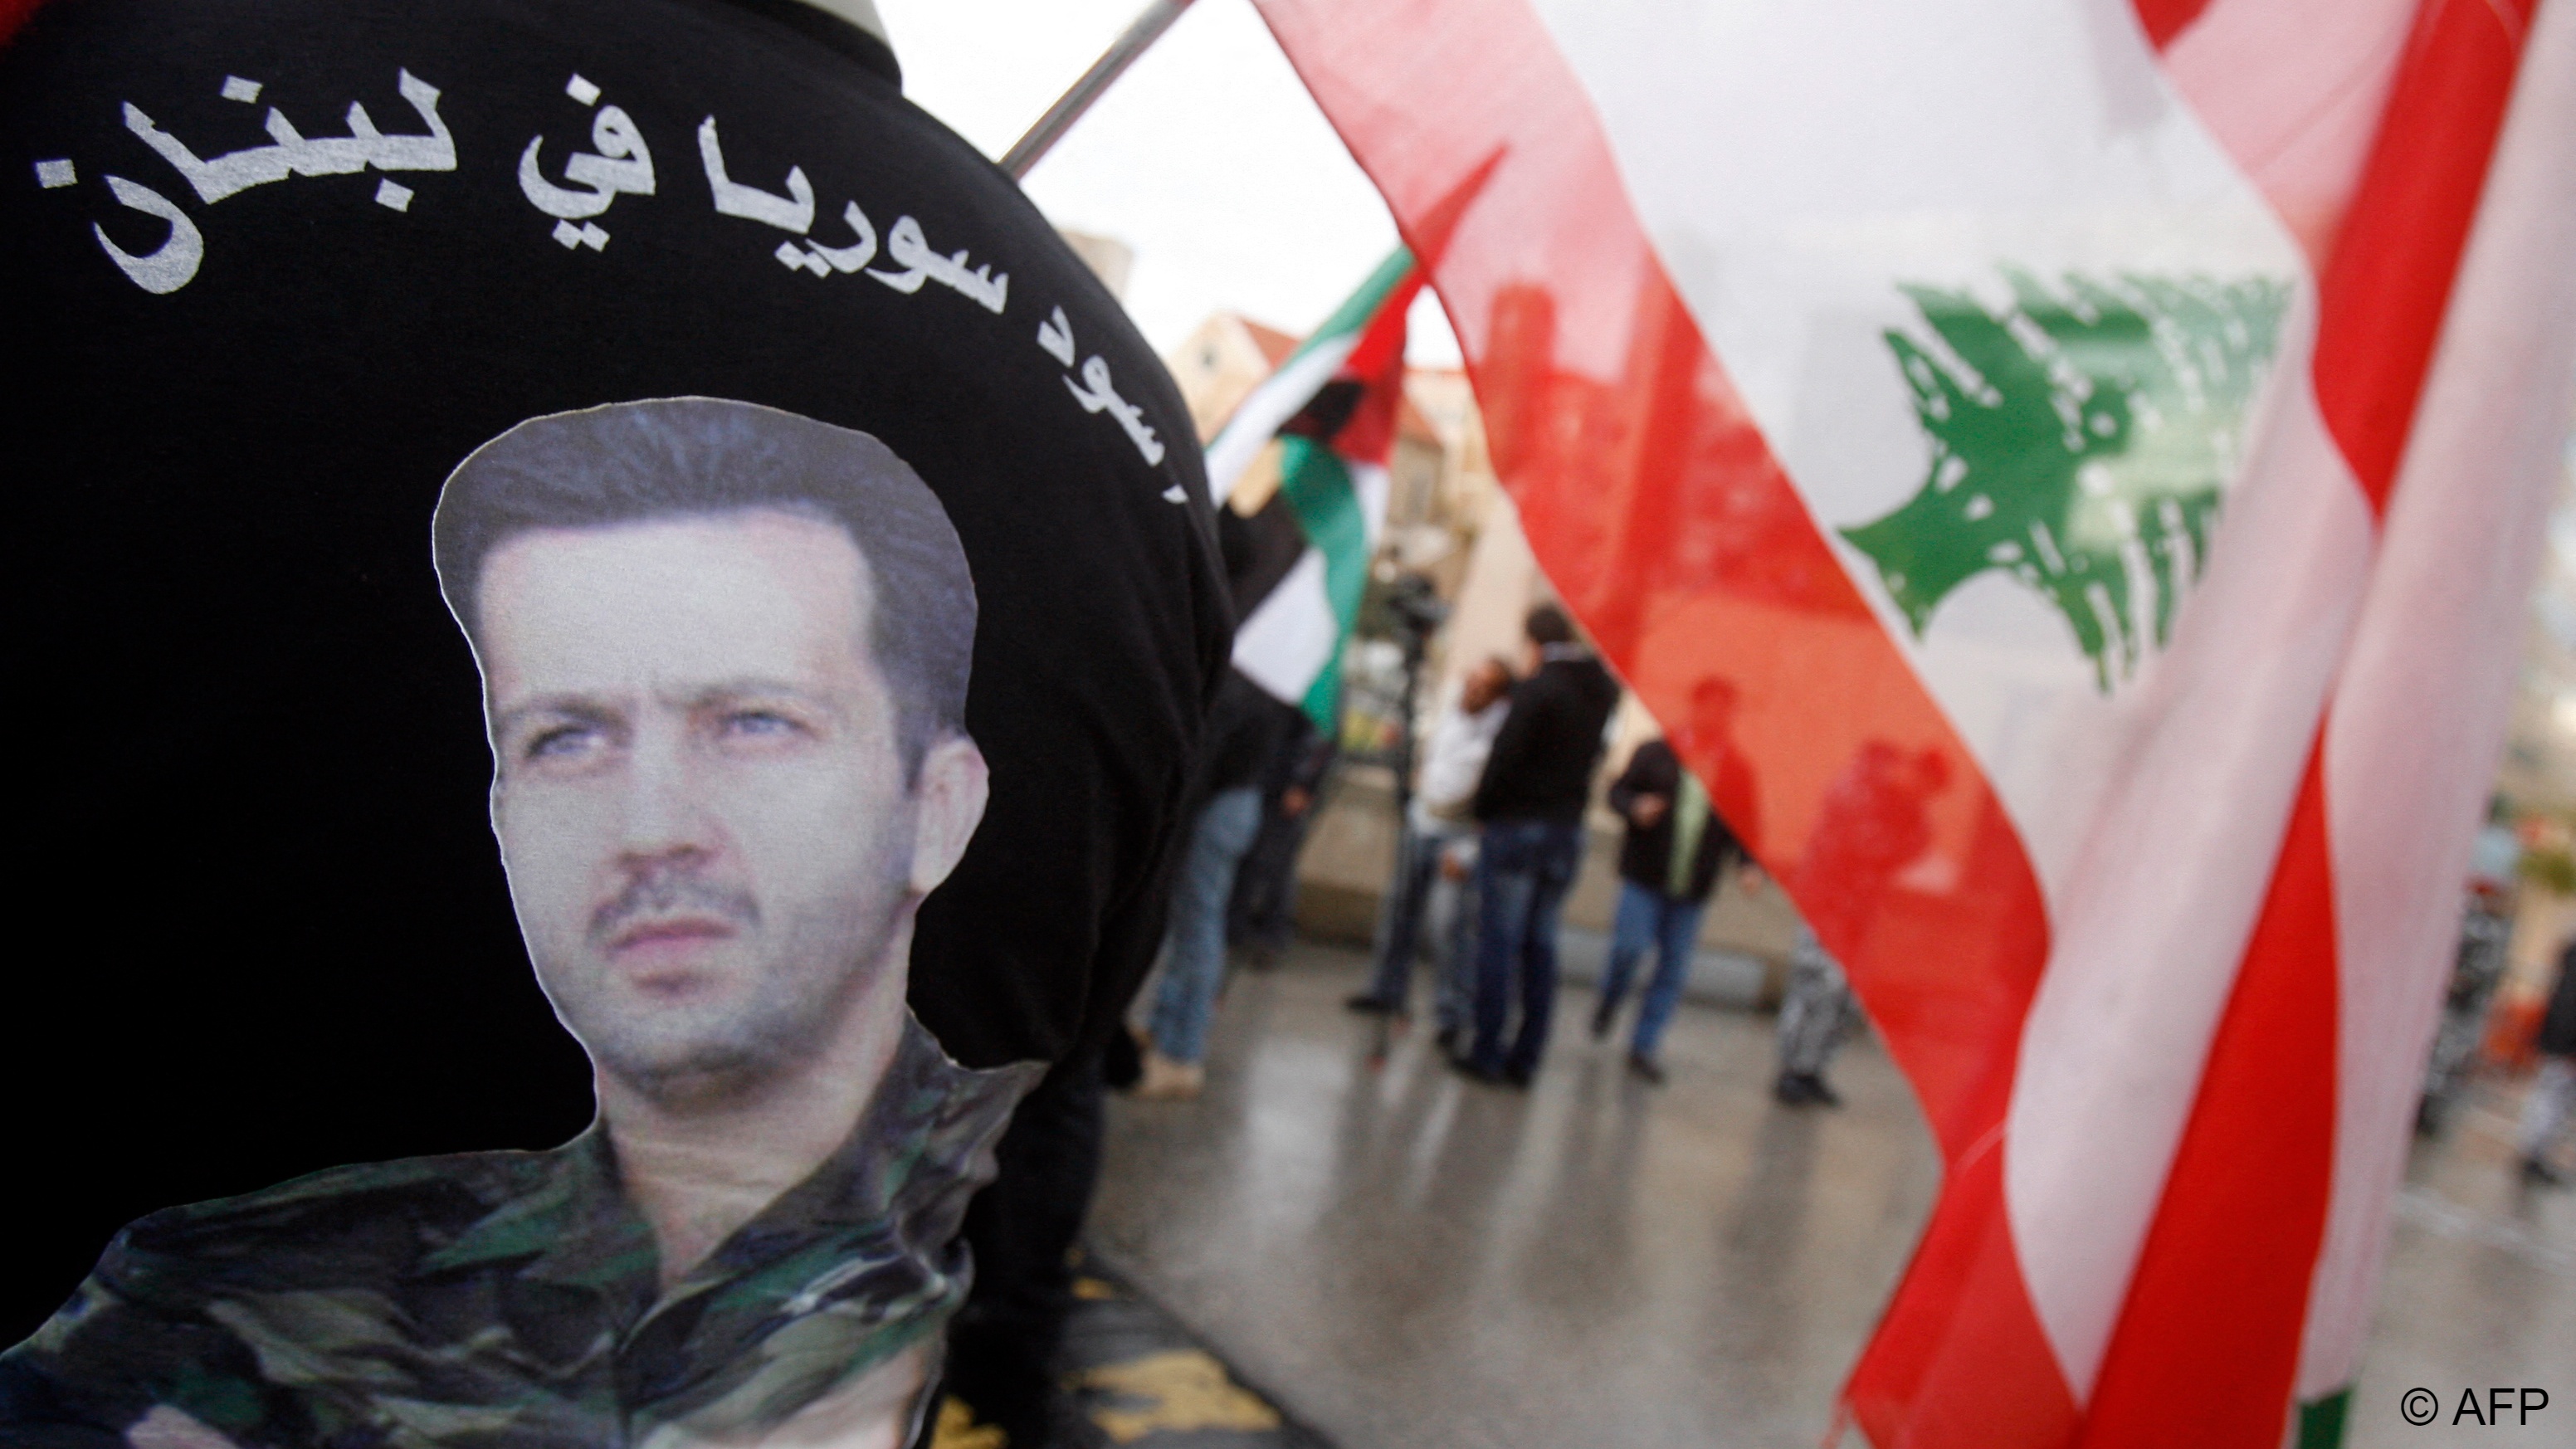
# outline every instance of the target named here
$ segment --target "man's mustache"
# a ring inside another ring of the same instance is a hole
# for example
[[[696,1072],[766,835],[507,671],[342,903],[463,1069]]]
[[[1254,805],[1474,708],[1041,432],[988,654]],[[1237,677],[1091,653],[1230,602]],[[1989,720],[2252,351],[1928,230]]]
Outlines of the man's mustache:
[[[634,872],[619,895],[594,911],[588,933],[594,944],[610,941],[636,919],[678,915],[714,915],[746,928],[757,927],[761,916],[756,902],[747,891],[706,882],[685,868],[667,867]]]

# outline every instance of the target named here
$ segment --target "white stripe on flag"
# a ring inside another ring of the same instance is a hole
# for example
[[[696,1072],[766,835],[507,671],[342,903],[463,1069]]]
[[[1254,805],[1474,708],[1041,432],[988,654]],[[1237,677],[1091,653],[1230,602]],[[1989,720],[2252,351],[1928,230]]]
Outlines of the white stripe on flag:
[[[2007,1122],[2006,1207],[2031,1298],[2078,1396],[2089,1396],[2198,1091],[2209,1050],[2266,893],[2334,666],[2364,590],[2372,534],[2368,506],[2330,438],[2309,384],[2314,308],[2307,300],[2287,322],[2271,412],[2236,487],[2210,564],[2118,740],[2127,774],[2103,793],[2090,852],[2055,893],[2057,937],[2027,1018]]]
[[[1367,542],[1371,558],[1383,536],[1386,511],[1391,489],[1391,473],[1385,463],[1363,461],[1345,458],[1344,463],[1363,517]]]
[[[1324,556],[1311,546],[1237,630],[1233,659],[1235,667],[1270,694],[1288,704],[1299,704],[1318,673],[1329,663],[1342,638],[1342,627],[1327,597]]]
[[[2280,326],[2270,385],[2248,407],[2216,542],[2163,647],[2143,646],[2133,674],[2107,689],[2045,597],[1995,570],[1958,591],[1919,637],[1867,556],[1845,546],[1844,562],[1998,791],[2045,890],[2053,950],[2025,1027],[2004,1154],[2007,1211],[2032,1304],[2079,1403],[2093,1384],[2265,888],[2343,639],[2366,581],[2372,519],[2325,430],[2307,379],[2316,295],[2296,240],[2164,78],[2133,19],[2111,7],[2050,0],[1961,0],[1893,9],[1855,0],[1701,11],[1674,0],[1542,0],[1542,14],[1602,115],[1626,183],[1683,297],[1816,519],[1830,529],[1871,523],[1922,486],[1932,455],[1882,335],[1921,327],[1906,285],[1939,286],[2005,308],[2007,269],[2058,287],[2070,276],[2277,281],[2298,299]],[[1726,137],[1786,137],[1777,145],[1725,145]]]
[[[1363,334],[1357,330],[1340,337],[1324,340],[1291,357],[1247,396],[1205,451],[1205,463],[1213,503],[1223,507],[1237,481],[1266,444],[1333,378]]]
[[[2384,544],[2333,704],[2324,769],[2339,949],[2337,1136],[2327,1230],[2314,1280],[2297,1395],[2312,1400],[2353,1382],[2370,1322],[2422,1071],[2459,928],[2460,895],[2482,802],[2508,718],[2531,584],[2571,416],[2570,372],[2576,370],[2576,176],[2576,6],[2543,5],[2524,48],[2520,79],[2384,527]]]

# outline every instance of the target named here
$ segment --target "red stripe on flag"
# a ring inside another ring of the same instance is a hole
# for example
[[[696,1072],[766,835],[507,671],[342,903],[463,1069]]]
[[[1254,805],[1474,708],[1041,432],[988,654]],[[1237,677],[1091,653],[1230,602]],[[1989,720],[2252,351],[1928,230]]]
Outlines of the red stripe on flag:
[[[1392,289],[1376,314],[1372,316],[1342,366],[1341,376],[1365,380],[1375,378],[1390,367],[1401,367],[1408,313],[1425,280],[1418,266]]]
[[[1983,1148],[1950,1163],[1943,1194],[1900,1290],[1845,1391],[1850,1413],[1877,1449],[1926,1449],[1930,1446],[2056,1446],[2068,1443],[2078,1424],[2078,1412],[2029,1302],[2004,1206],[2000,1131]]]
[[[2177,1443],[2262,1446],[2278,1443],[2288,1419],[2310,1291],[2331,1199],[2336,1118],[2338,965],[2321,725],[2277,865],[2086,1412],[2087,1449],[2129,1449]],[[2374,512],[2383,514],[2508,99],[2530,5],[2522,0],[2509,13],[2461,0],[2429,0],[2422,10],[2320,283],[2319,337],[2311,374],[2328,427]],[[2267,67],[2297,63],[2295,57],[2250,56],[2231,84],[2262,86]]]
[[[1851,977],[1921,1100],[1951,1170],[1934,1224],[1849,1392],[1882,1444],[2051,1447],[2063,1442],[2075,1410],[2022,1282],[2002,1208],[1999,1137],[2021,1028],[2048,947],[2044,906],[2024,850],[1987,782],[1818,529],[1654,255],[1583,89],[1524,0],[1259,0],[1263,16],[1417,249],[1434,223],[1446,231],[1430,272],[1469,361],[1497,470],[1549,577],[1632,688],[1666,722],[1688,719],[1713,681],[1732,695],[1731,738],[1689,761],[1715,788],[1717,808],[1797,899]],[[1918,888],[1814,846],[1820,819],[1870,755],[1942,762],[1913,774],[1911,804],[1957,871],[1951,884]],[[1490,166],[1453,222],[1440,205]]]
[[[2134,6],[2153,46],[2160,50],[2190,26],[2208,6],[2211,0],[2134,0]]]
[[[2320,742],[2312,749],[2273,881],[2203,1075],[2200,1090],[2088,1407],[2083,1449],[2158,1449],[2181,1444],[2261,1449],[2279,1442],[2288,1419],[2312,1272],[2325,1233],[2335,1132],[2338,993],[2334,906]]]
[[[2425,0],[2358,191],[2320,285],[2320,317],[2314,381],[2327,426],[2349,461],[2375,513],[2383,514],[2511,90],[2519,51],[2537,0]]]
[[[1404,357],[1409,309],[1427,279],[1418,267],[1394,287],[1377,313],[1371,318],[1340,371],[1339,378],[1359,381],[1366,390],[1357,408],[1330,442],[1335,452],[1355,461],[1384,464],[1392,454],[1403,393]]]

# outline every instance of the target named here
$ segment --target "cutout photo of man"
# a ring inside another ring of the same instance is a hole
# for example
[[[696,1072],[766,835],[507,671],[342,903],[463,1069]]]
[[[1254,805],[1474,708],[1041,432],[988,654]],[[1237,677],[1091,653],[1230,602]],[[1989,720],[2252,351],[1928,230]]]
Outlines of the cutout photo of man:
[[[974,584],[949,519],[922,480],[873,437],[753,404],[686,397],[533,418],[477,449],[449,478],[433,528],[441,586],[481,666],[495,769],[490,812],[538,983],[593,1060],[600,1115],[591,1130],[551,1153],[481,1153],[336,1169],[256,1194],[153,1214],[122,1233],[68,1307],[0,1365],[11,1403],[69,1443],[187,1446],[354,1443],[397,1445],[903,1445],[915,1430],[941,1327],[966,1290],[956,1225],[1034,1065],[977,1073],[954,1066],[904,1006],[914,913],[960,859],[987,803],[987,768],[962,723],[975,628]]]

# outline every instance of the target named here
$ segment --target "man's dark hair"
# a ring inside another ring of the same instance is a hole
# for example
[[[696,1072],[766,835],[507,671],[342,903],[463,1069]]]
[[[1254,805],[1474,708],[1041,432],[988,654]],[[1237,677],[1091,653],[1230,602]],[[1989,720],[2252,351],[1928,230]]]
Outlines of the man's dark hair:
[[[976,620],[975,588],[962,546],[935,494],[894,452],[870,435],[768,407],[711,397],[626,402],[526,420],[478,447],[449,475],[433,519],[433,549],[443,596],[469,638],[479,640],[476,601],[485,562],[494,550],[519,533],[770,510],[800,515],[841,527],[865,559],[872,586],[870,653],[895,700],[901,753],[909,776],[934,738],[962,730]]]
[[[1530,610],[1525,619],[1525,634],[1533,642],[1543,646],[1561,645],[1574,642],[1576,636],[1572,622],[1563,610],[1554,604],[1541,604]]]

